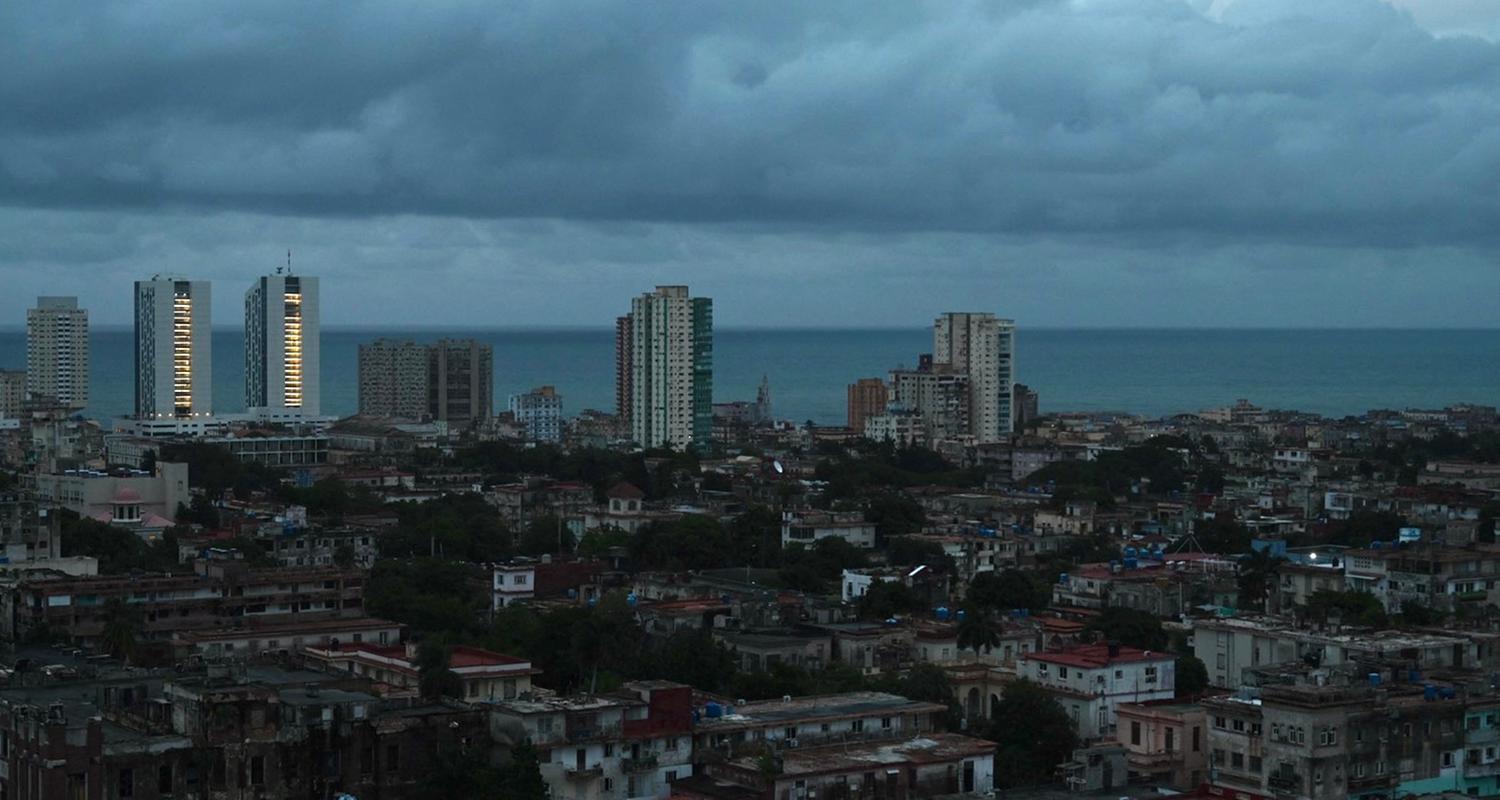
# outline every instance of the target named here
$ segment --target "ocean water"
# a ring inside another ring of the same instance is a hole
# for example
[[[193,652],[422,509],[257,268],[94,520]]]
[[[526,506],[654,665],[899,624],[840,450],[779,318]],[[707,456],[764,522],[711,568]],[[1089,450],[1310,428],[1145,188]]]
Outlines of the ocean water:
[[[1456,402],[1500,403],[1500,330],[1349,330],[1021,329],[1017,333],[1017,378],[1039,392],[1042,410],[1121,410],[1154,415],[1219,406],[1244,397],[1266,407],[1298,409],[1332,415],[1355,414],[1371,408],[1433,407]],[[845,387],[859,377],[884,376],[890,368],[915,365],[918,355],[931,349],[928,329],[852,330],[730,329],[715,330],[715,400],[752,400],[763,375],[770,381],[774,414],[779,418],[839,425],[845,420]],[[544,329],[383,331],[339,328],[323,331],[323,412],[341,415],[357,410],[357,345],[385,334],[425,341],[445,336],[476,337],[494,346],[496,411],[505,409],[509,395],[546,383],[558,387],[568,414],[587,408],[613,410],[613,329]],[[98,328],[91,334],[91,404],[86,413],[103,418],[130,412],[133,392],[132,333],[125,328]],[[214,409],[223,412],[243,411],[243,333],[221,329],[214,334]],[[24,367],[24,331],[0,329],[0,368]]]

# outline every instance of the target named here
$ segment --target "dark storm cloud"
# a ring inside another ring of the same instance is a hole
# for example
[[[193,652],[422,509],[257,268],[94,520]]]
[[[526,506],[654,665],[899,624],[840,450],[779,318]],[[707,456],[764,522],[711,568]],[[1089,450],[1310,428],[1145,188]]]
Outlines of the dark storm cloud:
[[[962,231],[982,234],[1089,233],[1122,236],[1180,235],[1340,244],[1489,244],[1500,221],[1500,45],[1472,37],[1433,37],[1406,13],[1376,0],[1248,0],[1187,3],[1150,0],[888,3],[548,2],[474,3],[89,3],[0,3],[0,203],[41,208],[197,209],[340,216],[399,214],[687,223],[729,222],[826,231]]]

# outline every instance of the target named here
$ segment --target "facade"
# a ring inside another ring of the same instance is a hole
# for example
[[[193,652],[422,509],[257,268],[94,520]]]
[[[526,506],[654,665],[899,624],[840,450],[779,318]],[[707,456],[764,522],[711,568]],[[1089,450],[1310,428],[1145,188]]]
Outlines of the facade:
[[[135,416],[139,419],[186,419],[210,417],[212,413],[211,289],[209,282],[154,277],[135,283],[135,335],[136,385]]]
[[[973,441],[972,392],[970,376],[946,364],[935,364],[924,355],[920,366],[913,370],[893,370],[890,374],[890,401],[895,408],[914,412],[919,416],[923,438],[929,443],[950,440]],[[867,436],[873,439],[877,437],[867,432]],[[884,416],[896,415],[893,410]]]
[[[0,419],[20,419],[26,401],[28,381],[26,372],[18,370],[0,370]]]
[[[1013,388],[1013,404],[1015,419],[1015,429],[1018,433],[1024,429],[1028,422],[1039,417],[1039,394],[1024,384],[1016,383]]]
[[[712,299],[690,297],[687,286],[659,286],[655,291],[633,298],[629,324],[617,323],[617,332],[627,330],[632,341],[628,360],[631,434],[634,441],[643,448],[670,447],[706,447],[711,440],[713,423],[712,406],[713,370]]]
[[[378,691],[385,697],[417,697],[421,687],[416,644],[377,644],[372,640],[361,643],[329,643],[308,647],[303,652],[307,659],[340,673],[347,673],[374,681]],[[471,646],[459,645],[450,649],[448,667],[458,678],[461,685],[460,698],[469,703],[514,699],[532,692],[532,676],[541,673],[527,660]]]
[[[616,414],[620,427],[627,432],[633,432],[634,390],[634,347],[633,318],[629,315],[617,317],[616,324],[615,353],[616,365]]]
[[[1184,792],[1194,792],[1201,786],[1207,774],[1206,713],[1200,704],[1167,701],[1121,704],[1116,708],[1117,722],[1117,742],[1126,749],[1127,764],[1132,778]]]
[[[779,798],[823,797],[918,798],[957,796],[988,796],[994,787],[994,761],[998,747],[994,742],[950,733],[932,733],[918,738],[857,744],[840,744],[783,750],[774,757],[775,770],[765,770],[760,756],[751,754],[705,765],[705,776],[753,791],[752,797]],[[689,798],[714,798],[711,787],[694,784],[680,795]]]
[[[993,314],[948,312],[934,322],[934,364],[947,364],[954,370],[969,375],[969,399],[970,433],[978,444],[1005,440],[1015,427],[1013,396],[1015,360],[1014,321],[996,318]]]
[[[472,339],[455,340],[443,339],[429,346],[429,394],[428,413],[432,419],[459,426],[476,426],[493,417],[493,350],[491,345]]]
[[[1019,674],[1045,688],[1071,717],[1081,740],[1105,738],[1114,739],[1116,735],[1117,707],[1124,703],[1136,703],[1172,699],[1175,694],[1175,654],[1158,653],[1112,644],[1091,644],[1055,651],[1032,653],[1021,656],[1018,665]]]
[[[537,388],[527,393],[512,395],[510,399],[510,409],[518,424],[522,425],[526,432],[526,438],[531,441],[556,443],[561,441],[562,427],[562,399],[553,386],[548,385]]]
[[[492,610],[497,611],[504,608],[529,601],[535,597],[536,577],[535,565],[520,563],[495,565],[492,571]]]
[[[364,416],[394,419],[421,420],[428,417],[429,384],[428,350],[426,346],[415,342],[382,338],[359,346],[359,413]]]
[[[783,549],[794,543],[811,549],[820,541],[827,538],[840,538],[859,549],[872,549],[876,546],[876,525],[865,520],[863,512],[788,512],[783,513],[781,539]]]
[[[888,390],[884,381],[879,378],[862,378],[847,387],[847,427],[859,434],[865,434],[865,420],[871,417],[885,414],[889,398]]]
[[[618,692],[589,696],[566,697],[548,696],[497,701],[490,706],[492,719],[504,727],[515,727],[539,749],[541,773],[553,797],[580,800],[645,800],[673,795],[673,782],[693,775],[692,717],[693,703],[691,687],[665,681],[628,682]]]
[[[51,398],[64,407],[76,410],[86,407],[89,399],[89,327],[87,310],[78,308],[76,297],[44,297],[38,297],[36,307],[27,311],[27,364],[26,393],[37,398]]]
[[[158,462],[154,473],[135,471],[107,472],[83,470],[37,474],[36,485],[39,497],[46,502],[72,511],[82,516],[134,531],[145,538],[152,538],[172,525],[179,506],[190,502],[188,465],[184,463]]]
[[[96,646],[107,624],[110,600],[120,600],[143,609],[137,635],[141,644],[155,642],[165,646],[184,633],[224,629],[236,623],[248,629],[264,625],[363,617],[363,574],[334,568],[282,569],[249,569],[241,562],[223,562],[201,566],[198,574],[53,578],[25,578],[0,588],[0,635],[22,639],[29,633],[43,628],[77,646]]]
[[[7,564],[18,564],[61,558],[61,537],[58,517],[42,504],[34,494],[13,488],[0,491],[0,552]]]
[[[318,278],[287,274],[277,274],[258,278],[245,294],[245,404],[249,413],[265,415],[273,419],[282,418],[315,417],[321,413],[320,374],[320,295]]]

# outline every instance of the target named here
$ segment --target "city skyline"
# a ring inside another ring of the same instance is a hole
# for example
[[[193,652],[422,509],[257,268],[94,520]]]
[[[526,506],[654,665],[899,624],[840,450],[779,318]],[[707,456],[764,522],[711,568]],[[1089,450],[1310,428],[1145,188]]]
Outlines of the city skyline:
[[[173,270],[220,282],[278,265],[285,251],[348,295],[323,315],[328,326],[361,324],[375,308],[393,325],[438,318],[467,326],[583,324],[617,315],[614,299],[644,284],[687,283],[725,303],[719,325],[867,327],[902,317],[912,297],[928,308],[1004,308],[1024,326],[1464,327],[1488,323],[1500,276],[1493,266],[1500,113],[1488,100],[1500,90],[1500,14],[1472,0],[1337,0],[1316,4],[1261,0],[1124,3],[1043,1],[1023,4],[895,5],[855,15],[836,5],[694,6],[682,13],[643,13],[635,4],[604,3],[587,16],[560,5],[517,16],[479,2],[403,11],[205,4],[165,11],[141,2],[138,12],[160,26],[96,25],[79,48],[77,28],[31,8],[7,8],[0,23],[26,34],[0,57],[0,94],[15,111],[0,122],[0,277],[18,291],[0,298],[0,319],[17,319],[29,295],[77,295],[99,326],[127,323],[128,312],[108,307],[111,276]],[[194,48],[171,45],[190,30]]]

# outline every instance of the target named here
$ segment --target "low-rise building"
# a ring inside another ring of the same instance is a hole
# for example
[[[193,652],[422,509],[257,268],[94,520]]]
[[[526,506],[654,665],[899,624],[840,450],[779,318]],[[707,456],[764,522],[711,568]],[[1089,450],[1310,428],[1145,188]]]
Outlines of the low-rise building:
[[[758,793],[752,796],[769,798],[858,796],[863,797],[926,798],[960,794],[985,795],[994,787],[994,758],[998,747],[994,742],[950,733],[934,733],[918,738],[899,741],[833,745],[780,750],[772,759],[776,768],[767,771],[759,755],[748,755],[705,765],[705,777]],[[677,797],[717,799],[711,785],[701,780],[676,787]]]
[[[789,512],[784,512],[781,529],[782,548],[795,544],[810,548],[826,538],[837,538],[862,549],[874,549],[876,537],[876,525],[865,520],[863,512]]]
[[[388,697],[418,697],[420,692],[420,670],[416,662],[418,645],[411,644],[342,641],[306,647],[302,653],[309,662],[337,672],[355,675],[372,681],[378,694]],[[457,677],[461,687],[459,698],[467,702],[510,700],[532,692],[532,676],[540,673],[528,660],[460,644],[449,651],[448,669]]]
[[[1116,707],[1116,741],[1125,748],[1128,768],[1132,779],[1184,792],[1197,791],[1207,774],[1208,759],[1205,744],[1206,713],[1202,704],[1163,700],[1143,703],[1123,703]]]
[[[1080,739],[1114,738],[1116,731],[1116,709],[1121,704],[1171,699],[1175,694],[1175,654],[1148,651],[1110,643],[1077,646],[1061,650],[1032,653],[1022,656],[1018,664],[1020,676],[1028,679],[1047,690],[1072,719]]]

